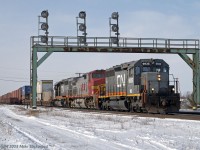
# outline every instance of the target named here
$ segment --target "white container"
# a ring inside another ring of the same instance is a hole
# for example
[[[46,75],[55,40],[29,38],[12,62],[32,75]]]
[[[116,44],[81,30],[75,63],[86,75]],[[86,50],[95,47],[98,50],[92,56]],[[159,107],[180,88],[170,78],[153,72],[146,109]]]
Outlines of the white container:
[[[43,94],[43,101],[49,101],[53,99],[53,91],[46,91],[48,92],[43,92],[42,96]]]
[[[40,80],[42,81],[38,81],[37,84],[37,91],[38,95],[40,93],[51,91],[53,91],[53,80]]]

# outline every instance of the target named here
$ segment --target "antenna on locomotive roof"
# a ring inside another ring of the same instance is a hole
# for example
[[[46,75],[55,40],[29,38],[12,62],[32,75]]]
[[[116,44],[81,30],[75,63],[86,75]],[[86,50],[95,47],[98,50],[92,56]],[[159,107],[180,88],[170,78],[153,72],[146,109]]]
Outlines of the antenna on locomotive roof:
[[[79,77],[85,73],[74,73],[79,75],[77,76]]]

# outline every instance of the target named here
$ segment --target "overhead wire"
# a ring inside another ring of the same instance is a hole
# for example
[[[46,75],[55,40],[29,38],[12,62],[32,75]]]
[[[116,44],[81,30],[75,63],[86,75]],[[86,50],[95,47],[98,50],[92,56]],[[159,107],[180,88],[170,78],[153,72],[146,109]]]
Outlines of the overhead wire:
[[[4,67],[0,66],[0,69],[11,70],[20,70],[21,71],[22,70],[27,71],[27,69],[16,68],[8,67]],[[55,70],[56,71],[42,70],[42,72],[56,73],[67,74],[72,73],[74,72],[63,72]],[[29,68],[28,71],[30,71]]]
[[[26,83],[31,81],[29,81],[18,80],[14,80],[4,79],[0,79],[0,81],[15,82],[25,82]]]

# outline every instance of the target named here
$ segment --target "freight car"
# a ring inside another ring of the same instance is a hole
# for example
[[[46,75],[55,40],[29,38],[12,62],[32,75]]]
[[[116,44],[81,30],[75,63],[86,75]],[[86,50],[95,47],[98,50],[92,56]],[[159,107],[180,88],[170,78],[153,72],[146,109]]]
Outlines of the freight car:
[[[10,104],[11,94],[12,93],[8,93],[3,95],[0,97],[0,103],[3,104]]]
[[[37,105],[41,105],[50,106],[51,101],[53,98],[53,80],[40,80],[42,81],[38,81],[37,84]]]
[[[22,104],[27,105],[25,104],[30,104],[31,94],[32,89],[31,86],[26,85],[26,86],[21,87],[21,94],[22,92],[21,96]]]
[[[22,87],[21,87],[18,89],[4,95],[0,96],[0,103],[5,104],[21,104],[25,102],[25,100],[30,100],[31,88],[30,86],[24,86]]]
[[[56,83],[54,87],[55,93],[55,98],[52,103],[54,105],[58,105],[68,107],[86,108],[90,108],[112,110],[134,111],[139,112],[163,113],[174,112],[179,111],[180,105],[180,95],[178,92],[178,82],[174,80],[170,86],[170,81],[169,66],[164,60],[160,59],[141,59],[136,61],[133,61],[112,67],[106,70],[97,70],[87,73],[82,76],[78,77],[74,77],[62,80]]]

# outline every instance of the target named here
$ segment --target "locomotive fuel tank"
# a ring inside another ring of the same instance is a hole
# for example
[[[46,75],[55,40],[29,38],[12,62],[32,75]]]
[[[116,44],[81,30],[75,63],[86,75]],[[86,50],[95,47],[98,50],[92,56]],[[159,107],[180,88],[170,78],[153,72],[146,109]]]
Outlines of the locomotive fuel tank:
[[[110,108],[114,110],[119,110],[128,111],[128,104],[127,100],[111,100],[109,103]]]

